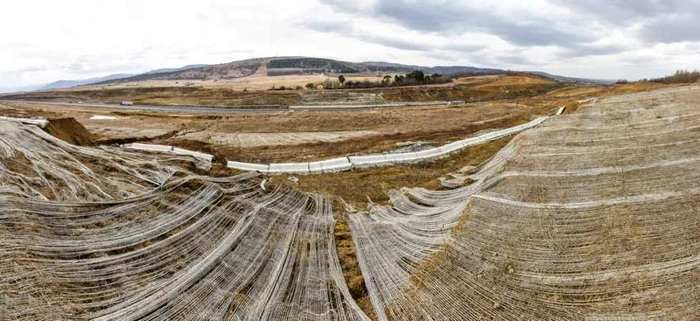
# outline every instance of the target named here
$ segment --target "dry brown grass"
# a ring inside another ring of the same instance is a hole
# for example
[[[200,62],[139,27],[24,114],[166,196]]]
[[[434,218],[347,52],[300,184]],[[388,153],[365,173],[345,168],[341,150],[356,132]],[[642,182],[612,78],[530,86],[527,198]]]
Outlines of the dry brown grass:
[[[546,96],[554,98],[572,98],[581,99],[587,97],[606,97],[616,95],[626,94],[647,91],[668,87],[670,86],[656,83],[646,82],[634,82],[636,83],[616,84],[609,86],[578,86],[562,88],[549,92]]]
[[[541,85],[554,85],[558,83],[554,80],[542,77],[530,75],[506,75],[502,76],[497,76],[495,80],[484,83],[476,86],[478,88],[500,86],[509,86],[534,85],[538,84]]]
[[[334,202],[334,211],[337,221],[335,227],[334,233],[336,249],[343,274],[349,289],[351,295],[355,300],[363,311],[373,320],[377,319],[374,309],[369,298],[364,278],[361,271],[357,257],[349,225],[342,202],[337,199]]]
[[[387,194],[389,190],[407,186],[417,186],[433,189],[442,189],[437,179],[446,174],[460,169],[465,166],[476,166],[491,157],[510,141],[509,137],[500,140],[472,147],[444,159],[437,160],[431,163],[359,170],[351,172],[303,176],[296,176],[300,180],[296,183],[291,183],[288,178],[295,175],[272,176],[273,185],[282,184],[299,190],[327,195],[334,199],[334,211],[337,221],[335,228],[335,236],[336,248],[342,271],[352,296],[364,312],[373,320],[377,318],[367,292],[365,281],[360,268],[345,211],[344,207],[346,202],[357,209],[364,209],[368,198],[375,202],[382,203],[388,203]]]
[[[186,83],[190,82],[194,83],[193,87],[201,87],[209,89],[224,88],[238,91],[247,90],[251,91],[258,90],[262,91],[270,89],[273,86],[277,87],[284,86],[288,88],[303,87],[308,83],[320,84],[327,80],[337,80],[337,75],[293,75],[271,76],[256,74],[248,77],[231,79],[211,80],[196,80],[192,81],[174,80],[155,80],[141,81],[137,82],[139,88],[178,87],[183,87]],[[103,88],[115,89],[133,88],[133,83],[119,83],[106,86],[102,85],[96,85],[82,86],[81,89],[96,90]],[[376,77],[376,75],[360,74],[345,74],[346,80],[359,81],[381,81],[382,77]]]
[[[443,85],[412,87],[403,87],[387,88],[382,91],[384,98],[388,101],[421,101],[442,100],[446,101],[459,100],[470,102],[491,101],[530,97],[541,95],[566,85],[537,76],[529,75],[501,75],[496,77],[492,76],[469,77],[475,79],[464,82],[458,81],[448,86]],[[486,77],[481,81],[480,77]]]
[[[238,91],[226,88],[175,87],[156,87],[148,88],[132,87],[130,88],[109,88],[94,90],[88,90],[81,88],[69,90],[48,91],[9,95],[2,98],[9,99],[74,102],[81,101],[88,103],[109,103],[116,104],[125,100],[133,101],[139,104],[152,105],[163,105],[214,106],[224,107],[241,106],[275,106],[300,104],[300,95],[294,91],[277,91],[273,92],[263,91]]]
[[[472,136],[480,131],[495,128],[506,128],[527,122],[528,118],[523,115],[502,119],[497,122],[475,125],[466,125],[462,128],[445,130],[408,132],[356,138],[330,143],[320,142],[286,146],[262,146],[246,148],[234,148],[227,146],[218,146],[214,148],[218,154],[225,158],[232,160],[263,163],[271,163],[305,161],[311,161],[353,154],[363,154],[378,153],[395,150],[398,142],[423,141],[428,140],[434,144],[438,145]],[[182,140],[166,140],[167,144],[195,146],[194,142],[186,143]]]
[[[46,100],[51,101],[119,103],[124,100],[134,101],[139,104],[162,105],[191,105],[228,107],[235,106],[275,106],[300,105],[305,94],[313,98],[310,104],[319,90],[299,90],[269,91],[272,85],[290,87],[303,86],[311,80],[324,80],[328,77],[321,78],[305,76],[280,78],[276,85],[274,77],[262,77],[252,76],[229,81],[242,82],[249,81],[258,85],[254,88],[243,87],[249,90],[244,92],[238,85],[196,86],[183,86],[188,81],[179,81],[177,86],[168,83],[151,86],[121,87],[117,86],[109,87],[94,86],[90,87],[80,87],[60,90],[4,95],[5,99]],[[502,75],[495,77],[491,76],[471,77],[477,81],[459,81],[447,84],[363,89],[339,90],[344,93],[350,92],[380,94],[389,102],[450,100],[479,101],[505,99],[542,94],[563,86],[562,84],[534,75]],[[377,78],[364,75],[350,78],[354,81]],[[332,93],[338,90],[322,91]]]

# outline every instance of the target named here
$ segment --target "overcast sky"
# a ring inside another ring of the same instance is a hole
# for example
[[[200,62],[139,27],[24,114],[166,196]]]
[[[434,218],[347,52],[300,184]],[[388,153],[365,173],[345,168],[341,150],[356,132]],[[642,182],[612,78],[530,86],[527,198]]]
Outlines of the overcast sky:
[[[326,57],[352,61],[384,61],[426,65],[465,65],[523,70],[537,70],[577,77],[616,79],[621,78],[634,79],[666,75],[677,69],[700,69],[700,0],[559,0],[477,1],[320,0],[269,1],[261,0],[222,1],[130,0],[89,1],[18,0],[0,2],[0,87],[15,87],[66,79],[79,79],[118,73],[135,73],[160,68],[197,64],[219,63],[254,57],[292,55]]]

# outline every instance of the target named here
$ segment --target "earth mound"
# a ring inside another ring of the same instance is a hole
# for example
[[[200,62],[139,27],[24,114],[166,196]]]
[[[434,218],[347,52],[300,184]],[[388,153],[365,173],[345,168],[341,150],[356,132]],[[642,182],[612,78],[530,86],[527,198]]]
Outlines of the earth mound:
[[[43,129],[48,133],[55,137],[72,144],[82,146],[90,146],[94,145],[93,136],[85,127],[73,118],[65,118],[49,119],[49,124]]]

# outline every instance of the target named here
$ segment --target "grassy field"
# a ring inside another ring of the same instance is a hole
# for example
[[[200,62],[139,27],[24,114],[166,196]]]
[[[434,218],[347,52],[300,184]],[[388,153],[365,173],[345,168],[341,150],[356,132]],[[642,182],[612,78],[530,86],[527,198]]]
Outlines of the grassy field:
[[[236,106],[270,106],[277,105],[322,104],[327,103],[324,93],[330,96],[340,96],[338,103],[343,103],[342,96],[350,92],[360,95],[370,95],[380,97],[377,103],[415,101],[458,100],[473,102],[538,95],[564,86],[565,85],[537,76],[502,75],[495,77],[491,76],[471,77],[476,79],[453,82],[448,84],[345,90],[311,90],[303,88],[307,83],[318,83],[328,78],[324,76],[281,76],[277,77],[253,76],[230,80],[231,84],[223,83],[209,86],[205,81],[197,83],[193,86],[185,86],[186,81],[170,82],[157,81],[148,85],[128,86],[124,85],[110,86],[90,86],[59,90],[5,95],[0,97],[6,99],[37,100],[75,102],[118,103],[125,100],[133,101],[138,104],[155,105],[190,105],[231,107]],[[377,80],[375,76],[359,75],[358,77],[348,76],[347,80]],[[300,89],[271,91],[273,84],[277,89],[281,86]]]

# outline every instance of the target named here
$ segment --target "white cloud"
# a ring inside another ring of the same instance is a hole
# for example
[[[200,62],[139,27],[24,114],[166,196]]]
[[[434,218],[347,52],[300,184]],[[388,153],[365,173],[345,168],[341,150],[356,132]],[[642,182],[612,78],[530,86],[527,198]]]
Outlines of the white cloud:
[[[656,1],[637,1],[624,3],[548,0],[516,1],[412,1],[390,0],[228,1],[221,0],[179,1],[152,0],[68,1],[24,0],[0,2],[0,27],[3,32],[0,43],[0,87],[15,87],[64,79],[86,78],[116,73],[131,73],[190,64],[216,63],[261,56],[290,55],[320,56],[354,61],[381,60],[413,64],[438,65],[463,65],[530,70],[535,69],[572,76],[596,78],[642,78],[668,74],[679,68],[700,68],[698,34],[664,23],[671,17],[683,14],[686,29],[697,25],[699,8],[694,3],[678,1],[660,7]],[[624,21],[615,20],[615,13],[626,17]],[[675,32],[667,37],[664,28]]]

